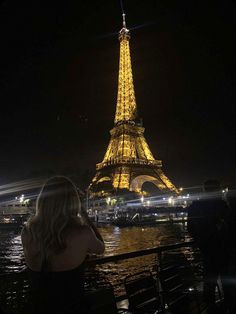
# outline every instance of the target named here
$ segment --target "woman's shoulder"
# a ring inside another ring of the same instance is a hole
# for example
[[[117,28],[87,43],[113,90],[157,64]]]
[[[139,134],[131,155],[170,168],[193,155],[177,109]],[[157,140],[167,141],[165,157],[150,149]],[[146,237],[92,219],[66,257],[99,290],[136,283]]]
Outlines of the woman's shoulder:
[[[65,230],[66,236],[73,237],[75,237],[85,235],[88,233],[90,228],[86,225],[85,224],[81,224],[80,220],[74,219],[67,225],[67,226]]]

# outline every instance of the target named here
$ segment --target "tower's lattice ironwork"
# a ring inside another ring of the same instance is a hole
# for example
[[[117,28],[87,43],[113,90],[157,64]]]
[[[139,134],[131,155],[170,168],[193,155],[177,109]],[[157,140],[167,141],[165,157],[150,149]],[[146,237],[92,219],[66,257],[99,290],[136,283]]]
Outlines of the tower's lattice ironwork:
[[[177,192],[177,189],[165,175],[162,170],[162,162],[155,159],[148,145],[144,136],[144,129],[138,119],[134,88],[129,44],[130,38],[130,31],[126,28],[125,15],[123,13],[123,28],[119,31],[120,51],[119,73],[118,84],[118,90],[116,110],[113,129],[110,131],[111,137],[108,147],[102,162],[96,165],[96,173],[90,186],[90,190],[97,195],[102,194],[103,191],[99,187],[101,183],[109,183],[112,188],[116,190],[125,189],[136,192],[141,192],[142,184],[147,181],[152,182],[161,190]]]

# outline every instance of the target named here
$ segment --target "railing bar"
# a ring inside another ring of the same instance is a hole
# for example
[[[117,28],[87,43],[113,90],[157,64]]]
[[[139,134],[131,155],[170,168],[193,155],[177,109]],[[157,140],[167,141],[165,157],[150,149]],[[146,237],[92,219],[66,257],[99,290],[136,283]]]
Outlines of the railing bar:
[[[149,255],[154,254],[159,254],[157,253],[184,247],[192,247],[194,243],[193,241],[188,241],[190,242],[184,242],[168,245],[155,247],[137,251],[126,253],[118,254],[116,255],[103,257],[90,259],[86,261],[87,266],[88,265],[101,264],[111,262],[115,262],[120,260],[133,258],[141,256]]]

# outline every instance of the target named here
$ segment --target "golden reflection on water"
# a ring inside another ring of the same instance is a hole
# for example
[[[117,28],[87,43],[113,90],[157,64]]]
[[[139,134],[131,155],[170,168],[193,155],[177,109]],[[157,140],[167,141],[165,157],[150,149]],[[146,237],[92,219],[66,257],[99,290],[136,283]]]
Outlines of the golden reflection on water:
[[[114,226],[107,226],[99,229],[104,239],[106,248],[105,255],[121,254],[122,253],[135,251],[147,248],[151,248],[156,246],[168,244],[178,242],[186,238],[186,232],[184,226],[181,224],[175,224],[173,225],[164,225],[149,227],[131,227],[121,228]]]
[[[185,241],[188,237],[183,224],[176,224],[174,225],[162,225],[150,227],[131,227],[121,228],[113,226],[107,226],[99,229],[104,239],[106,248],[104,256],[108,256],[155,247],[161,245],[165,245],[182,241]],[[157,267],[157,256],[154,254],[148,256],[132,258],[114,263],[108,263],[94,267],[100,280],[104,281],[108,281],[115,286],[116,293],[120,294],[124,291],[124,287],[121,284],[126,276],[135,273],[146,270],[156,271]]]

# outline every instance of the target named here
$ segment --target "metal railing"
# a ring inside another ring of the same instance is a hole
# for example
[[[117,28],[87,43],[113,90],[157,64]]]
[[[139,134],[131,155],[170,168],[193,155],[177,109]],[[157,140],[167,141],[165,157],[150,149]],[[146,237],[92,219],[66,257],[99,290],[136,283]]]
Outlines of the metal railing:
[[[153,254],[157,254],[158,256],[159,263],[161,262],[162,258],[162,253],[168,251],[175,250],[180,248],[193,247],[195,242],[191,241],[186,241],[188,242],[183,242],[167,245],[162,245],[157,247],[149,248],[141,250],[125,253],[114,255],[113,256],[99,257],[89,259],[86,263],[88,265],[94,265],[103,264],[111,262],[115,262],[127,259],[135,258],[136,257],[140,257]]]
[[[96,164],[96,170],[98,170],[106,166],[121,164],[130,164],[147,165],[162,167],[162,161],[160,160],[148,160],[133,158],[117,158],[104,162],[103,162]]]

